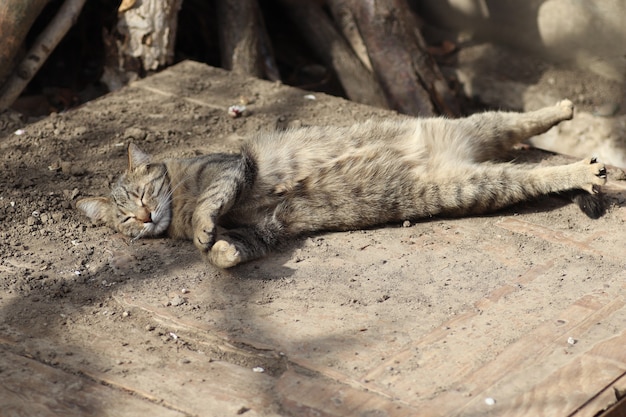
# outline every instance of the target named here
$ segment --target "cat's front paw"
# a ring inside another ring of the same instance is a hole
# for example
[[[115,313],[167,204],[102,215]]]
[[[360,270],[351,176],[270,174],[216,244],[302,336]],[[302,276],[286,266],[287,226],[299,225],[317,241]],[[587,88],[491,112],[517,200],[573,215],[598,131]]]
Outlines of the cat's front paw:
[[[210,221],[204,221],[202,222],[197,222],[194,225],[194,236],[193,240],[195,245],[201,252],[206,253],[214,246],[216,237],[216,232],[215,225]]]
[[[208,254],[209,260],[212,264],[220,268],[229,268],[238,264],[242,261],[241,254],[233,244],[223,240],[218,240],[213,246]]]
[[[600,192],[601,186],[605,184],[607,180],[607,172],[604,164],[598,162],[596,158],[588,158],[577,163],[579,169],[580,181],[580,187],[588,192],[592,194],[596,194]]]

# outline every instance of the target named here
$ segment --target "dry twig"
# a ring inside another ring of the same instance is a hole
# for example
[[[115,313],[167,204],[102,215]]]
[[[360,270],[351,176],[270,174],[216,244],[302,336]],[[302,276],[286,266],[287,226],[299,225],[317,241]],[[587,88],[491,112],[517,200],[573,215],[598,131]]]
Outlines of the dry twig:
[[[388,107],[387,102],[378,82],[374,76],[365,66],[357,56],[347,42],[336,29],[330,19],[315,2],[302,2],[290,0],[281,0],[291,18],[301,29],[301,33],[315,53],[330,67],[334,69],[349,99],[362,103],[384,108]]]
[[[259,7],[256,0],[241,0],[234,2],[227,0],[218,0],[217,5],[222,61],[222,65],[226,68],[236,72],[261,78],[265,76],[271,80],[275,81],[280,79],[270,43]]]
[[[345,0],[355,16],[360,33],[365,43],[374,70],[392,107],[403,113],[413,115],[430,116],[435,114],[458,115],[459,111],[457,102],[433,59],[427,52],[415,18],[405,0]]]
[[[37,17],[49,0],[4,0],[0,2],[0,85],[7,75],[12,71],[15,58],[29,30]]]
[[[26,56],[9,78],[0,92],[0,112],[10,107],[44,63],[50,54],[65,35],[69,29],[75,22],[86,0],[66,0],[50,23],[39,36]]]

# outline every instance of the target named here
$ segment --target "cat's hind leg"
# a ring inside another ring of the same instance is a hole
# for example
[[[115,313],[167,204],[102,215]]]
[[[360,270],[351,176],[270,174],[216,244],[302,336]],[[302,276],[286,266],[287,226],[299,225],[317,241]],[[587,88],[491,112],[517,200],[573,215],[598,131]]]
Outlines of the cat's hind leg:
[[[533,136],[543,133],[564,120],[569,120],[573,117],[574,107],[572,102],[568,100],[563,100],[552,106],[529,112],[522,113],[493,111],[482,113],[478,113],[466,118],[451,121],[455,126],[462,139],[470,142],[472,154],[475,161],[479,162],[501,158],[507,155],[512,146]]]
[[[516,203],[552,193],[560,193],[572,190],[578,190],[588,196],[581,206],[581,200],[578,201],[583,211],[591,217],[598,217],[600,213],[595,212],[600,208],[590,197],[598,198],[601,186],[606,182],[606,168],[594,158],[589,158],[582,161],[567,165],[543,167],[539,166],[534,167],[520,166],[513,164],[478,164],[473,170],[462,172],[438,183],[436,189],[431,186],[428,193],[421,193],[429,199],[421,198],[421,204],[425,207],[426,201],[435,202],[441,209],[439,213],[458,216],[491,212]],[[430,206],[428,212],[436,214]]]

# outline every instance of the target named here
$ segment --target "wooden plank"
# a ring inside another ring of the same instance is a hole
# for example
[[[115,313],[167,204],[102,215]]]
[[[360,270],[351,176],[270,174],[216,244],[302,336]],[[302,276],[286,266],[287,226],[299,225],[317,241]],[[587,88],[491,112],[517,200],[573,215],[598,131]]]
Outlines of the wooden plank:
[[[554,230],[541,225],[510,217],[502,220],[496,223],[499,227],[521,234],[531,235],[545,240],[549,242],[566,246],[570,246],[575,250],[588,253],[597,256],[602,256],[602,253],[591,246],[587,241],[599,237],[595,235],[590,238],[585,239],[585,241],[579,241],[573,234]]]
[[[478,403],[481,413],[485,411],[483,401],[493,389],[496,384],[505,385],[504,391],[513,395],[533,387],[537,377],[524,371],[531,367],[542,375],[574,358],[570,353],[562,353],[567,344],[567,339],[571,334],[581,335],[597,323],[624,307],[624,300],[612,298],[609,294],[591,294],[579,300],[552,320],[547,321],[526,336],[509,345],[492,360],[481,367],[475,369],[481,351],[467,351],[467,355],[456,355],[445,358],[441,356],[446,352],[433,349],[433,342],[428,336],[424,340],[425,344],[414,347],[416,351],[421,353],[422,372],[432,375],[439,375],[441,380],[439,385],[412,379],[400,374],[383,378],[379,376],[376,385],[382,387],[386,384],[393,384],[395,395],[405,401],[417,401],[421,403],[423,397],[430,397],[429,401],[423,403],[436,416],[440,410],[446,410],[447,415],[465,415],[467,407],[474,408]],[[462,346],[462,342],[448,338],[447,343]],[[402,363],[411,359],[407,356],[394,366],[401,368]],[[434,356],[426,358],[422,354],[430,350]],[[419,393],[419,399],[411,398],[410,393]],[[496,308],[488,314],[497,314]],[[437,386],[446,388],[437,392]],[[554,352],[561,352],[560,356],[555,356]],[[427,416],[426,409],[420,410]],[[481,345],[484,350],[490,347]]]
[[[626,331],[620,335],[597,344],[589,351],[548,376],[540,383],[510,401],[503,401],[496,412],[509,416],[541,416],[552,417],[567,416],[577,412],[588,400],[611,385],[626,372]]]
[[[597,417],[602,410],[606,412],[600,415],[603,417],[626,417],[626,372],[603,390],[593,397],[572,415],[575,417]]]
[[[233,416],[244,411],[247,417],[266,416],[264,417],[280,416],[274,404],[273,389],[274,380],[271,376],[255,372],[250,368],[244,368],[224,361],[210,361],[208,358],[186,352],[189,363],[173,362],[166,363],[159,367],[133,366],[127,374],[111,373],[103,373],[97,370],[82,368],[85,374],[116,387],[145,396],[168,406],[183,410],[186,414],[212,417]]]
[[[419,410],[388,399],[379,395],[321,378],[306,376],[290,370],[282,375],[276,387],[276,391],[282,408],[289,415],[301,417],[330,417],[363,416],[410,417],[422,414]]]
[[[227,362],[212,359],[203,352],[182,348],[178,356],[160,355],[159,350],[143,350],[135,353],[133,348],[127,356],[120,356],[119,341],[88,328],[78,330],[84,335],[89,335],[91,342],[89,348],[98,355],[98,361],[86,360],[84,355],[78,352],[70,356],[60,355],[55,358],[59,366],[78,374],[86,375],[93,380],[117,389],[115,392],[129,393],[148,402],[158,403],[167,409],[177,410],[186,415],[198,415],[210,417],[219,417],[233,415],[244,409],[247,417],[263,416],[270,417],[279,415],[275,405],[272,391],[276,380],[270,375],[260,372],[254,372],[251,366],[246,368]],[[44,351],[42,344],[46,344],[45,349],[62,352],[63,344],[55,345],[56,340],[41,341],[23,338],[16,335],[23,342],[17,345],[9,339],[2,340],[27,351]],[[188,343],[198,344],[196,340],[177,334],[177,338]],[[43,374],[39,379],[54,381],[61,380]],[[115,415],[161,415],[152,413],[128,413]],[[82,416],[95,414],[77,414]]]
[[[488,381],[495,381],[519,366],[521,360],[529,360],[535,352],[549,352],[554,343],[565,343],[554,339],[562,337],[578,326],[588,327],[592,325],[593,319],[585,323],[585,318],[592,317],[600,309],[602,316],[622,307],[623,301],[614,302],[611,296],[607,294],[586,296],[579,300],[559,316],[569,319],[559,326],[555,320],[547,322],[513,345],[506,348],[498,361],[502,366],[488,365],[479,370],[475,368],[481,363],[480,358],[485,352],[490,353],[495,349],[479,340],[490,337],[482,333],[473,335],[465,331],[465,337],[456,331],[463,328],[470,329],[476,326],[476,320],[504,315],[511,307],[505,302],[498,302],[514,290],[517,283],[526,285],[550,269],[549,265],[538,265],[511,283],[497,288],[475,303],[476,309],[468,311],[439,326],[433,331],[421,337],[405,349],[389,358],[385,362],[369,371],[362,379],[369,381],[368,388],[375,390],[379,389],[391,395],[384,387],[394,385],[395,395],[409,402],[416,392],[421,396],[433,396],[444,386],[452,386],[463,387],[464,394],[447,392],[439,395],[450,396],[460,396],[459,401],[466,401],[471,398],[464,395],[476,395]],[[415,356],[418,351],[420,356],[421,372],[437,375],[442,379],[438,385],[429,380],[413,380],[403,373],[390,375],[388,371],[390,367],[401,368],[403,363],[409,363]],[[452,354],[446,346],[462,346],[462,351],[456,350]],[[444,403],[450,405],[449,397]]]
[[[578,352],[574,349],[568,349],[567,338],[572,335],[584,340],[587,332],[599,322],[605,321],[617,312],[624,314],[624,300],[614,299],[601,305],[603,299],[590,295],[579,300],[556,318],[565,323],[559,327],[559,331],[551,328],[557,320],[551,320],[527,336],[511,345],[493,361],[458,383],[464,387],[474,387],[469,392],[470,396],[464,399],[452,390],[439,396],[431,404],[448,407],[451,415],[463,415],[475,413],[496,412],[509,412],[525,405],[521,399],[514,405],[507,399],[536,394],[543,385],[546,375],[553,375],[551,397],[556,402],[561,401],[560,397],[567,398],[571,405],[581,406],[584,402],[606,387],[608,383],[620,374],[621,364],[626,362],[620,350],[620,342],[624,347],[624,335],[600,342],[587,351],[583,350]],[[523,398],[533,403],[540,403],[543,399],[546,412],[553,411],[549,399],[536,397],[530,398]],[[563,382],[557,382],[558,378],[578,380],[582,377],[588,378],[589,382],[568,386]],[[489,397],[496,398],[498,406],[493,408],[486,406],[484,400]],[[534,414],[538,410],[534,408],[525,415],[545,415]],[[589,308],[588,312],[584,313],[581,307]],[[579,393],[571,392],[575,389],[579,389]],[[595,369],[598,373],[596,383]],[[569,413],[575,409],[570,406]],[[511,406],[505,409],[500,407]]]
[[[98,416],[98,417],[139,416],[184,417],[185,413],[149,401],[145,398],[120,390],[96,383],[84,377],[78,376],[25,357],[13,354],[0,346],[0,414],[4,417],[56,416],[73,417]]]
[[[599,416],[600,417],[626,417],[626,396],[619,401],[619,402],[615,404],[611,407],[604,413]],[[595,417],[598,417],[598,415],[595,415]]]

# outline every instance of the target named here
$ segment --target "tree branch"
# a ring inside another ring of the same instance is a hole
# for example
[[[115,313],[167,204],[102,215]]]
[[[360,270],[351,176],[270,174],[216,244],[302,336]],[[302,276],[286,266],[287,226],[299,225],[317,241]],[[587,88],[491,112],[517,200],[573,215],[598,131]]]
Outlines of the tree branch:
[[[301,29],[301,33],[310,46],[325,64],[334,69],[348,97],[354,101],[388,109],[387,101],[374,75],[370,72],[356,55],[347,42],[335,28],[330,19],[315,2],[286,0],[281,0],[291,18]]]
[[[11,106],[40,68],[54,49],[65,35],[69,29],[75,22],[86,0],[66,0],[50,23],[39,36],[24,59],[8,79],[0,92],[0,111],[5,110]]]

